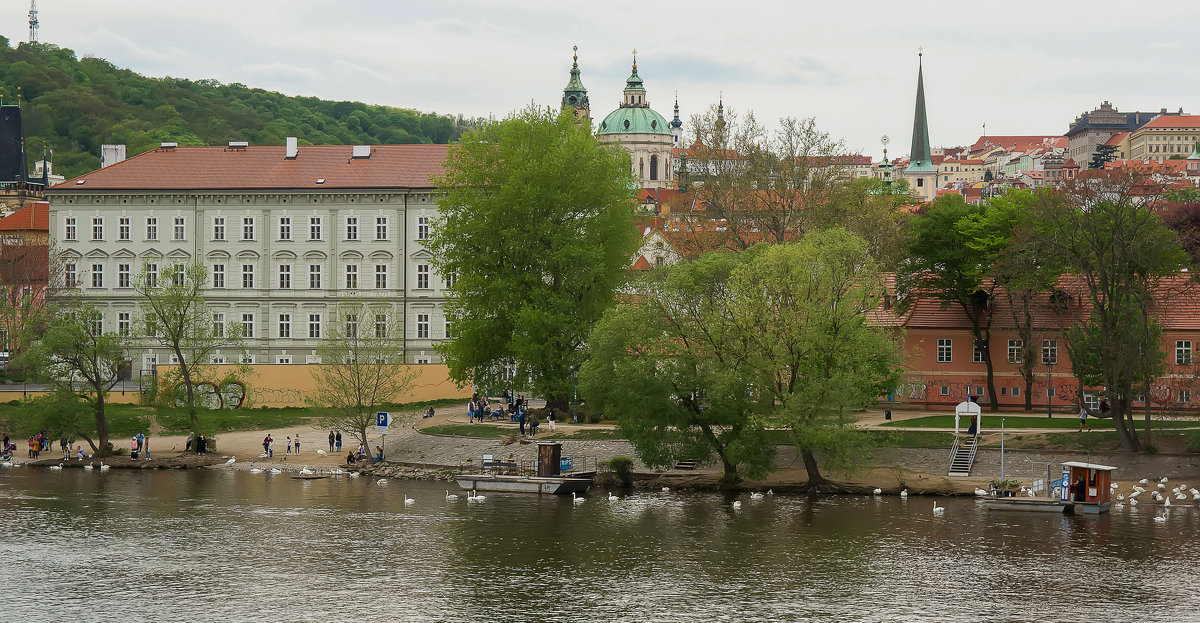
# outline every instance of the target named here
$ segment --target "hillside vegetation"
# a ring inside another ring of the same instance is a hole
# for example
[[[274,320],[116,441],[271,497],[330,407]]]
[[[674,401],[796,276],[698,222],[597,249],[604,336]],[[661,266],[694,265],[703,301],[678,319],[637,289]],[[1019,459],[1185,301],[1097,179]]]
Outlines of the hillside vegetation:
[[[43,142],[54,152],[54,172],[69,178],[98,168],[101,144],[126,144],[129,157],[157,146],[165,140],[185,145],[219,145],[234,140],[248,141],[253,145],[283,145],[287,136],[297,136],[302,144],[368,144],[447,143],[457,138],[472,122],[464,118],[354,102],[336,102],[310,97],[293,97],[240,84],[222,84],[214,80],[146,77],[98,58],[77,58],[72,50],[45,43],[20,43],[14,49],[6,38],[0,36],[0,91],[9,105],[14,102],[19,86],[25,101],[23,115],[30,165],[40,158]]]

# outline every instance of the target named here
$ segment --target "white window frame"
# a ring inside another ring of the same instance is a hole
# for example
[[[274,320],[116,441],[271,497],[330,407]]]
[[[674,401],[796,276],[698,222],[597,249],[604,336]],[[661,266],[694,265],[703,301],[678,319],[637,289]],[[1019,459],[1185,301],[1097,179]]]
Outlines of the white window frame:
[[[278,316],[277,332],[280,339],[291,339],[291,313],[280,313]]]
[[[358,289],[358,264],[347,264],[345,267],[345,289],[352,290]]]
[[[427,240],[429,236],[430,218],[427,216],[417,216],[417,240]]]
[[[309,264],[309,289],[318,290],[322,288],[322,264]]]
[[[375,289],[387,289],[387,270],[388,266],[385,264],[375,264]]]
[[[256,240],[255,219],[253,216],[247,216],[242,219],[243,222],[242,241],[252,241]]]
[[[279,264],[277,273],[278,275],[278,288],[287,290],[291,288],[291,274],[292,264]]]
[[[415,327],[416,335],[416,339],[429,339],[430,335],[430,314],[417,314]]]
[[[358,217],[354,216],[348,216],[346,219],[346,240],[350,241],[354,241],[358,240]]]
[[[158,241],[157,217],[147,217],[145,225],[146,241]]]
[[[225,217],[214,217],[213,222],[213,241],[225,241]]]
[[[64,240],[71,241],[75,241],[77,238],[77,221],[75,217],[65,217],[64,222]]]
[[[374,333],[376,339],[386,339],[388,335],[387,318],[386,314],[377,313],[374,318],[375,322]]]
[[[952,363],[952,354],[953,342],[952,338],[937,338],[936,345],[936,359],[937,363]]]
[[[416,278],[415,289],[421,290],[426,289],[430,289],[430,264],[418,264],[416,267]]]
[[[292,355],[277,355],[275,363],[281,365],[287,365],[292,364]]]
[[[104,288],[104,264],[91,264],[91,288]]]
[[[175,241],[182,241],[186,240],[186,217],[178,216],[173,218],[173,222],[172,239]]]
[[[1043,339],[1041,347],[1041,365],[1056,365],[1058,362],[1058,348],[1056,339]]]
[[[288,241],[292,240],[291,231],[291,217],[287,216],[281,216],[279,219],[279,229],[278,234],[279,240],[284,241],[284,240]]]
[[[158,263],[149,263],[144,265],[144,270],[146,283],[146,287],[153,288],[157,287],[159,275],[158,272]]]
[[[386,241],[388,238],[388,218],[385,216],[380,216],[376,218],[376,228],[375,241]]]
[[[1191,365],[1193,358],[1193,349],[1191,340],[1175,340],[1175,365]]]
[[[102,241],[104,238],[104,221],[103,217],[92,217],[92,241]]]
[[[251,312],[245,312],[241,314],[242,337],[246,339],[254,339],[254,334],[255,314]]]
[[[242,264],[242,289],[253,289],[255,286],[255,264]]]
[[[310,223],[309,241],[322,241],[322,226],[323,224],[321,216],[310,216]]]
[[[121,241],[129,241],[131,232],[131,221],[130,217],[124,216],[119,218],[118,239]]]
[[[213,312],[213,323],[212,328],[213,337],[220,338],[224,338],[225,334],[225,312]]]
[[[117,312],[118,326],[118,335],[125,337],[129,336],[131,332],[131,312]]]
[[[321,339],[321,314],[317,313],[310,313],[308,320],[308,339]]]
[[[973,363],[980,364],[984,363],[983,353],[983,349],[978,346],[977,344],[973,344],[972,361]]]
[[[212,287],[215,289],[221,289],[225,288],[225,264],[212,264]]]
[[[1009,339],[1007,343],[1007,362],[1010,364],[1019,364],[1023,363],[1024,346],[1023,339]]]

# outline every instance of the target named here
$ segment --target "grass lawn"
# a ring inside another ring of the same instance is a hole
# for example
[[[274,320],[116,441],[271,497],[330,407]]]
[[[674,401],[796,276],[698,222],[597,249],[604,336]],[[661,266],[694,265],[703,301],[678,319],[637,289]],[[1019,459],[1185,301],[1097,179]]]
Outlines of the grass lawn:
[[[1078,418],[1063,415],[1052,418],[1033,416],[1018,416],[983,414],[982,423],[985,431],[999,430],[1001,416],[1005,421],[1005,428],[1029,428],[1078,430]],[[895,427],[930,428],[954,428],[954,415],[939,415],[894,421],[883,425]],[[1200,420],[1151,420],[1154,429],[1171,429],[1200,428]],[[1114,430],[1114,424],[1111,419],[1088,418],[1088,425],[1097,430],[1103,429]],[[960,427],[966,428],[970,422],[968,416],[960,419]],[[1142,420],[1139,419],[1139,430]]]
[[[460,436],[482,438],[504,438],[515,434],[514,429],[476,424],[442,424],[419,429],[421,433],[431,434]]]

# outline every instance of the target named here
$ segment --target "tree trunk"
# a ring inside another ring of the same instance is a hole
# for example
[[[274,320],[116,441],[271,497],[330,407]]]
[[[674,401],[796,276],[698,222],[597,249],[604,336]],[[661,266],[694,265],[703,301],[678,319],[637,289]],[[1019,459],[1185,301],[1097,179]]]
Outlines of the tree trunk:
[[[803,449],[801,453],[807,474],[807,484],[810,489],[828,484],[828,480],[821,474],[815,456],[811,450]]]
[[[1129,426],[1131,423],[1130,418],[1129,401],[1127,397],[1122,396],[1113,400],[1114,423],[1121,445],[1121,450],[1126,451],[1135,452],[1140,450],[1140,445],[1135,434]]]
[[[109,433],[105,409],[104,393],[97,389],[96,398],[94,405],[94,415],[97,434],[97,440],[99,448],[89,440],[89,445],[92,445],[93,453],[100,453],[100,449],[107,448],[111,451],[111,445],[109,442]]]
[[[1034,379],[1032,375],[1028,375],[1024,377],[1025,383],[1025,395],[1024,399],[1025,405],[1025,411],[1030,412],[1033,410],[1032,403],[1032,391],[1034,383]]]
[[[987,340],[980,340],[983,344],[982,352],[986,369],[987,379],[986,385],[989,398],[990,408],[993,412],[999,410],[998,398],[995,390],[994,375],[994,371],[990,348],[990,338]]]
[[[1150,384],[1147,379],[1144,389],[1144,426],[1143,445],[1148,446],[1152,445],[1151,416]],[[1132,407],[1131,410],[1131,423],[1132,421]]]

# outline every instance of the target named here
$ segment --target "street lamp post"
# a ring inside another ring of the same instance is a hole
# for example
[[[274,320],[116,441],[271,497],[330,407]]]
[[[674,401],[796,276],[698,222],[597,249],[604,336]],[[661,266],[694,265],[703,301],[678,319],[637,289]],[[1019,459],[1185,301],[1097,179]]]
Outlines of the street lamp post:
[[[1046,359],[1047,371],[1047,380],[1048,412],[1047,417],[1052,419],[1052,406],[1054,395],[1054,390],[1052,378],[1052,363],[1050,359]]]

